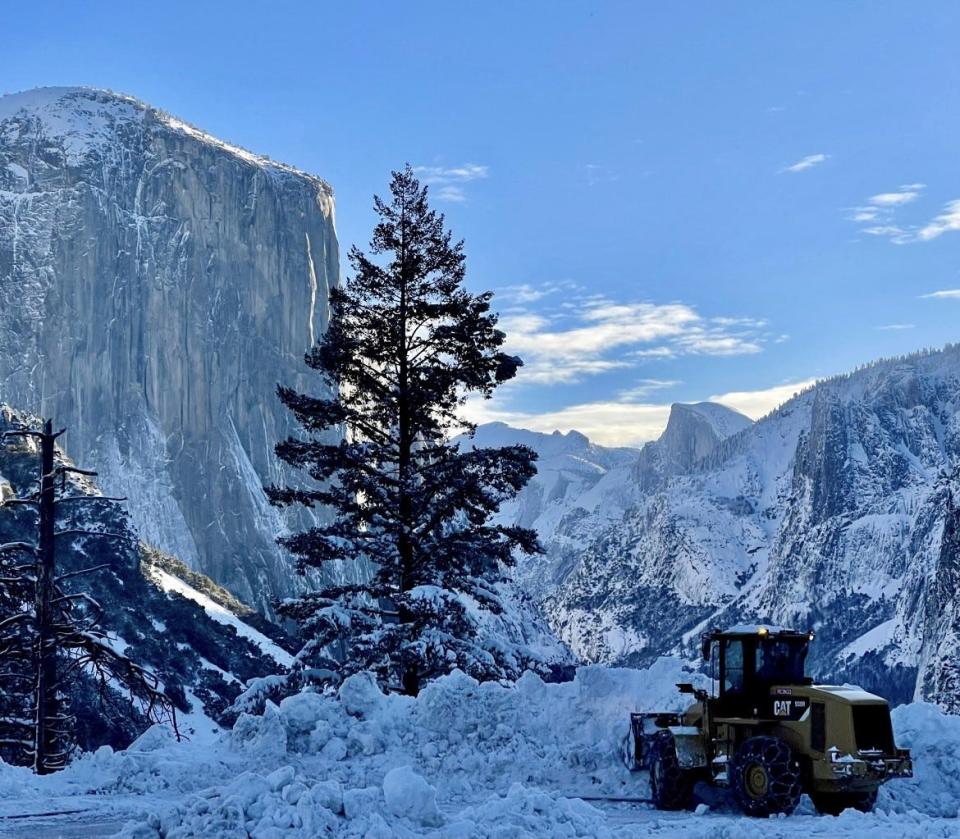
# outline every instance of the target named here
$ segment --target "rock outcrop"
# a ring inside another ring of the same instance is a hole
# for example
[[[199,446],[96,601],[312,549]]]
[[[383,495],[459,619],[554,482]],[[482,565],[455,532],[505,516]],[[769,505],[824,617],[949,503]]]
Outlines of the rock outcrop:
[[[56,88],[0,97],[0,400],[48,417],[69,428],[68,454],[98,471],[105,492],[127,496],[131,517],[145,539],[205,573],[257,608],[268,609],[270,598],[292,592],[298,583],[274,538],[293,522],[267,504],[260,485],[281,478],[272,446],[292,429],[289,417],[274,395],[278,381],[309,391],[318,387],[303,364],[303,354],[327,325],[327,293],[339,276],[331,187],[318,178],[233,147],[129,97],[91,89]]]
[[[656,441],[643,447],[635,465],[633,474],[636,481],[643,490],[650,490],[656,487],[667,477],[685,472],[714,453],[721,441],[751,425],[751,420],[738,412],[719,404],[705,402],[696,404],[677,403],[672,405],[667,425],[661,437]]]

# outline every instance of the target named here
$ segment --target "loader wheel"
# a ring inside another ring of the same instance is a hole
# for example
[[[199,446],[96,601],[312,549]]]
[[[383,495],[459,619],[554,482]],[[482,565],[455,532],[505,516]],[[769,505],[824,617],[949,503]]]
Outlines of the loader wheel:
[[[877,799],[877,791],[862,793],[811,793],[811,798],[818,812],[826,815],[838,816],[846,809],[854,809],[866,813],[871,812]]]
[[[800,767],[787,743],[777,737],[767,736],[758,736],[745,740],[734,756],[730,766],[730,783],[735,797],[743,812],[750,816],[765,817],[776,813],[791,814],[796,807],[802,793]]]
[[[651,795],[657,809],[674,811],[688,808],[691,802],[695,780],[691,772],[680,767],[672,734],[666,730],[656,734],[651,745],[650,779]]]

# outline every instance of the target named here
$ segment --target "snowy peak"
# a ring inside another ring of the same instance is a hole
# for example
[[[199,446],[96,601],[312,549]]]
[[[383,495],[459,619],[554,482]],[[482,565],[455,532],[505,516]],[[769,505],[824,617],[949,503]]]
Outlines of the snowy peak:
[[[670,651],[694,652],[694,641],[703,627],[761,621],[818,629],[809,664],[819,679],[856,681],[897,701],[921,698],[960,710],[960,623],[952,604],[957,593],[959,528],[952,499],[960,497],[960,346],[948,346],[943,350],[883,361],[816,384],[761,420],[721,440],[714,426],[702,421],[702,406],[676,406],[664,436],[643,448],[633,471],[636,481],[632,500],[615,519],[590,512],[578,526],[595,536],[566,561],[564,578],[544,600],[553,628],[586,660],[623,664],[643,663]]]
[[[678,403],[672,404],[667,426],[658,441],[661,447],[689,465],[711,454],[719,442],[752,425],[751,420],[738,412],[719,404],[706,402],[692,404]]]
[[[535,529],[547,550],[547,557],[518,557],[517,576],[528,591],[540,593],[555,585],[566,572],[569,562],[594,534],[598,521],[621,514],[630,496],[630,469],[639,454],[638,450],[630,448],[609,448],[592,443],[586,436],[577,431],[545,433],[516,428],[503,423],[490,423],[479,426],[473,439],[460,438],[461,444],[478,447],[498,447],[522,444],[534,450],[538,455],[536,475],[516,497],[501,506],[498,521]]]
[[[287,173],[312,180],[332,197],[332,188],[317,177],[221,140],[131,96],[107,90],[87,87],[45,87],[0,96],[0,142],[10,141],[17,135],[30,134],[38,140],[56,142],[46,150],[49,154],[61,151],[68,166],[78,166],[89,154],[100,155],[112,147],[126,144],[132,135],[141,134],[153,123],[217,148],[244,162],[278,173]]]
[[[514,427],[502,422],[493,422],[478,426],[470,445],[479,448],[524,445],[534,450],[543,461],[559,458],[570,458],[571,462],[590,463],[605,469],[636,456],[638,450],[626,447],[619,448],[602,446],[592,443],[587,436],[575,430],[564,433],[559,431],[548,433],[533,431]]]
[[[53,141],[60,143],[68,164],[77,165],[89,151],[115,142],[118,134],[128,125],[142,121],[146,111],[145,106],[130,98],[91,89],[63,87],[49,87],[0,97],[0,135],[4,142],[12,142],[26,134],[45,146],[40,147],[48,159],[59,150],[52,145]]]
[[[707,423],[721,440],[733,435],[752,425],[752,420],[748,417],[737,411],[722,404],[710,402],[698,403],[674,403],[671,407],[671,416],[668,422],[668,429],[671,422],[682,422],[682,417],[686,415],[694,415],[699,421]]]

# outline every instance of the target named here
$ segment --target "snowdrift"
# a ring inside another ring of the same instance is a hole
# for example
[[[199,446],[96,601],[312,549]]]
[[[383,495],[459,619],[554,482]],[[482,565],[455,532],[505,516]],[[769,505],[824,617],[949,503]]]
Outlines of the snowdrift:
[[[103,749],[82,759],[57,777],[37,779],[9,766],[0,770],[0,796],[64,795],[70,789],[104,794],[139,792],[148,798],[150,811],[124,829],[129,839],[181,839],[188,836],[293,839],[322,836],[544,837],[669,835],[674,836],[958,836],[960,799],[960,718],[946,716],[930,704],[897,708],[894,717],[899,743],[912,748],[918,763],[914,780],[885,785],[875,814],[846,813],[838,818],[816,816],[806,799],[795,817],[767,822],[746,819],[714,801],[718,814],[662,814],[641,807],[632,823],[580,797],[648,795],[646,775],[626,772],[619,752],[628,712],[640,707],[672,709],[682,704],[674,683],[701,680],[675,659],[659,659],[648,671],[584,667],[569,684],[547,684],[531,673],[514,685],[480,684],[458,672],[429,685],[417,699],[382,694],[372,679],[362,674],[345,681],[336,697],[305,693],[287,699],[258,716],[242,715],[232,731],[213,744],[175,744],[163,729],[153,728],[122,754]]]

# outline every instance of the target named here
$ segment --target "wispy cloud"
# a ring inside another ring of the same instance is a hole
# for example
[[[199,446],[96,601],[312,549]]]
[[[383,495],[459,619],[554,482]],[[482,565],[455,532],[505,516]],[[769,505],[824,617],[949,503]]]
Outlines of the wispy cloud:
[[[886,331],[897,331],[910,330],[915,328],[915,324],[909,323],[893,323],[876,327],[876,329]]]
[[[898,191],[878,194],[873,196],[868,199],[869,204],[879,207],[885,207],[896,206],[912,202],[917,198],[924,185],[910,185],[910,187],[903,187]]]
[[[524,358],[526,364],[522,374],[524,381],[547,384],[576,382],[611,370],[634,368],[647,361],[668,359],[683,355],[731,356],[758,353],[769,338],[765,321],[753,318],[733,317],[706,318],[690,305],[682,303],[619,302],[593,295],[566,302],[551,310],[532,311],[519,306],[507,311],[499,323],[507,336],[506,347]],[[514,291],[529,299],[538,300],[538,287],[522,286]]]
[[[944,289],[921,295],[920,296],[921,299],[955,299],[960,300],[960,288],[956,289]]]
[[[460,203],[465,202],[467,198],[464,185],[470,182],[488,178],[489,174],[489,166],[469,163],[451,167],[437,166],[414,166],[414,172],[422,182],[434,188],[430,191],[433,197],[439,200]]]
[[[668,390],[683,383],[679,380],[668,380],[648,378],[638,380],[634,386],[620,391],[617,395],[619,401],[633,403],[645,398],[656,392]]]
[[[588,186],[595,186],[601,183],[617,181],[619,179],[619,175],[608,167],[599,164],[589,163],[584,166],[586,173]]]
[[[943,212],[918,231],[917,238],[922,241],[928,241],[938,237],[944,233],[952,231],[960,231],[960,199],[956,199],[947,203]]]
[[[851,208],[848,220],[861,224],[870,224],[861,231],[874,236],[884,236],[897,241],[910,234],[900,226],[893,223],[896,208],[915,201],[920,195],[926,185],[915,183],[902,185],[895,191],[880,193],[869,197],[863,205]]]
[[[670,403],[637,402],[620,394],[616,399],[576,404],[545,412],[526,412],[497,407],[496,401],[476,399],[467,403],[463,412],[473,422],[479,423],[499,421],[515,426],[548,433],[558,430],[564,432],[575,430],[585,434],[593,441],[604,445],[637,446],[658,438],[665,428],[670,412]],[[763,389],[733,392],[711,396],[710,401],[724,404],[754,419],[760,418],[815,381],[810,379]]]
[[[815,153],[817,154],[808,155],[791,165],[787,166],[780,170],[781,173],[798,173],[807,170],[823,163],[829,159],[830,155],[822,153]]]
[[[863,205],[851,208],[847,219],[862,226],[861,232],[870,236],[886,238],[896,244],[905,244],[913,240],[914,232],[896,221],[896,209],[913,202],[920,196],[925,187],[922,183],[901,184],[896,190],[876,194],[866,199]]]
[[[812,378],[758,390],[736,391],[710,396],[709,401],[719,403],[738,411],[755,420],[766,415],[801,391],[815,383],[815,379]]]
[[[581,289],[579,285],[571,281],[549,281],[536,285],[525,283],[503,286],[494,290],[497,303],[505,302],[509,305],[525,306],[530,303],[537,302],[545,298],[562,293],[573,293]]]
[[[919,198],[926,185],[919,183],[901,185],[896,191],[880,193],[869,198],[865,205],[851,208],[849,220],[865,226],[860,231],[868,235],[886,238],[896,245],[930,241],[946,233],[960,231],[960,199],[954,199],[946,203],[942,212],[924,224],[905,224],[897,218],[897,210]]]

